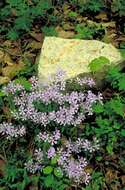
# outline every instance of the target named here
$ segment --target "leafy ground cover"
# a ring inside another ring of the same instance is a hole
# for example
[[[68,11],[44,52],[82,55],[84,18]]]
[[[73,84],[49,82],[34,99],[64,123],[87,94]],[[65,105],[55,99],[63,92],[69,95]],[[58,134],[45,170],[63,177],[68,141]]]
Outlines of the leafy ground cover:
[[[125,4],[124,0],[103,1],[77,0],[61,1],[26,0],[8,0],[0,2],[0,26],[1,24],[0,33],[0,75],[0,136],[0,190],[39,190],[43,189],[47,190],[73,190],[77,189],[84,190],[125,190],[125,88],[125,69],[114,68],[110,68],[106,75],[103,86],[98,88],[94,80],[90,78],[78,79],[71,85],[63,80],[63,71],[58,71],[55,77],[55,83],[43,89],[39,88],[37,76],[37,67],[39,55],[44,36],[58,36],[66,38],[93,39],[97,39],[114,45],[121,50],[122,55],[125,56]],[[96,69],[91,62],[90,66],[92,71],[96,73]]]

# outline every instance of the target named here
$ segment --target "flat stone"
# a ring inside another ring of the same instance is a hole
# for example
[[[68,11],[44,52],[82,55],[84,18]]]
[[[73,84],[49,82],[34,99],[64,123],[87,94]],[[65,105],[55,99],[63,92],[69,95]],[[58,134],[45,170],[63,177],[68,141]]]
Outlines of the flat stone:
[[[57,37],[45,37],[41,51],[41,52],[38,69],[38,75],[41,83],[48,82],[49,82],[48,76],[53,75],[54,75],[59,68],[65,71],[66,75],[65,79],[68,79],[73,78],[81,74],[86,73],[90,73],[89,63],[94,59],[103,56],[109,59],[110,63],[116,65],[123,60],[123,59],[119,51],[113,45],[104,43],[104,42],[99,41],[95,40],[90,40],[70,39],[65,39]]]

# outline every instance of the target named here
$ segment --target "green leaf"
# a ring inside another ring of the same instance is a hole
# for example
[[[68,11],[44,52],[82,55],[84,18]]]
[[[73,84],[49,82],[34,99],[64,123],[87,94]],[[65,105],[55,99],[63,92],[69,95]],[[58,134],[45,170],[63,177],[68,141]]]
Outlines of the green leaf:
[[[0,91],[0,97],[3,97],[7,95],[3,92],[1,91]]]
[[[89,9],[94,12],[100,11],[103,6],[104,8],[104,4],[103,1],[99,0],[98,1],[94,0],[90,1],[92,0],[88,1],[89,2],[88,6],[88,10]]]
[[[77,24],[75,28],[75,30],[77,33],[74,37],[74,38],[83,39],[92,39],[93,38],[94,30],[93,32],[92,28],[90,28],[87,26],[79,24]]]
[[[24,78],[18,78],[20,79],[16,79],[15,82],[16,83],[18,83],[22,85],[22,87],[23,85],[26,90],[30,90],[32,86],[31,83]]]
[[[121,17],[121,16],[125,16],[125,1],[123,0],[113,0],[111,4],[111,8],[112,12],[118,13],[116,14]]]
[[[120,123],[116,123],[116,121],[113,126],[114,129],[120,129],[122,127]]]
[[[13,100],[13,96],[9,95],[8,97],[7,95],[7,99],[10,109],[14,111],[15,110],[16,110],[15,104],[14,104]]]
[[[119,79],[118,84],[119,90],[125,90],[125,76],[123,76],[123,77]]]
[[[101,156],[97,156],[96,159],[97,161],[101,161],[103,158]]]
[[[121,77],[120,68],[116,67],[110,67],[109,69],[106,77],[107,81],[111,82],[113,85],[114,80],[117,80]]]
[[[101,56],[99,57],[94,59],[90,62],[89,67],[92,72],[96,72],[100,70],[101,70],[104,65],[109,65],[110,63],[109,59],[103,56]]]
[[[56,156],[51,159],[51,164],[53,165],[57,163],[58,157]]]
[[[123,49],[125,49],[125,42],[121,42],[120,44],[120,48]]]
[[[41,28],[42,32],[46,35],[44,36],[58,36],[58,34],[53,26],[51,26],[49,27],[45,26]]]
[[[125,58],[125,49],[119,49],[120,52],[122,57],[123,57],[124,60]]]
[[[121,134],[124,138],[125,136],[125,129],[122,129],[121,132]]]
[[[111,124],[111,120],[110,120],[106,118],[103,119],[100,115],[100,117],[96,117],[96,122],[99,127],[98,129],[100,130],[102,126],[103,128],[103,130],[108,128],[108,126],[111,130],[113,128],[109,127]]]
[[[37,184],[39,180],[39,176],[32,176],[31,179],[32,182],[36,184]]]
[[[78,14],[76,12],[72,11],[71,10],[68,14],[69,17],[74,17],[72,18],[77,17]]]
[[[100,103],[93,105],[93,111],[96,113],[102,113],[104,110],[103,105]]]
[[[29,18],[25,15],[20,17],[19,17],[15,19],[15,28],[16,30],[20,30],[29,31],[31,26],[32,26],[32,18],[31,20],[29,16]]]
[[[16,40],[19,36],[18,32],[14,29],[10,29],[12,30],[9,30],[7,34],[7,38],[11,39],[12,40]]]
[[[54,169],[54,175],[59,178],[62,178],[63,177],[63,173],[60,167],[58,167]]]
[[[110,101],[110,105],[109,105],[113,110],[115,113],[121,116],[124,116],[124,105],[121,101],[120,99],[113,99]]]
[[[49,175],[45,178],[44,182],[46,187],[51,187],[54,182],[54,178],[53,175]]]
[[[109,154],[113,154],[113,148],[112,144],[108,144],[106,147],[106,149]]]
[[[53,167],[52,166],[48,166],[44,168],[43,169],[43,173],[46,174],[51,174],[53,170]]]

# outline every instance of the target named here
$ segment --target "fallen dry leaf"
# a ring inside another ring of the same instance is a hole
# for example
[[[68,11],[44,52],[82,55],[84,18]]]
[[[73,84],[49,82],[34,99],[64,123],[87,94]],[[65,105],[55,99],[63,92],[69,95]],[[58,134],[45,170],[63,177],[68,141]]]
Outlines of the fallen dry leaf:
[[[28,48],[35,49],[41,49],[41,45],[42,47],[41,42],[38,42],[34,40],[32,42],[28,43],[28,46],[27,44],[26,49],[30,49]]]
[[[8,40],[7,40],[3,42],[3,46],[10,48],[12,47],[12,41]]]
[[[0,49],[0,61],[1,63],[4,57],[4,51]]]
[[[121,35],[117,37],[116,41],[120,43],[123,42],[125,42],[125,35]]]
[[[7,83],[10,81],[9,77],[0,76],[0,85]]]
[[[120,177],[122,181],[122,183],[125,187],[125,175],[124,175]]]
[[[119,190],[120,188],[120,184],[118,183],[114,184],[110,184],[110,186],[111,190]]]
[[[22,53],[20,46],[17,47],[9,48],[8,53],[12,56],[16,57],[20,57]]]
[[[118,171],[114,170],[113,170],[109,168],[105,175],[105,178],[107,183],[111,183],[113,180],[117,180],[118,178]]]
[[[31,184],[28,188],[30,190],[38,190],[38,182],[36,181],[32,183]],[[30,177],[32,181],[33,177],[35,177],[35,175],[30,175],[29,177]]]
[[[62,27],[64,30],[73,30],[74,28],[74,26],[70,23],[66,22],[68,23],[64,23]]]
[[[93,169],[89,164],[86,168],[85,166],[85,171],[86,173],[90,173],[90,175],[93,171]]]
[[[8,53],[5,53],[4,55],[3,62],[9,66],[11,66],[15,63],[14,62],[11,57]]]
[[[21,55],[22,51],[21,47],[22,49],[21,44],[19,40],[15,41],[11,41],[7,40],[3,43],[3,47],[4,51],[8,53],[9,55],[14,56],[16,57]]]
[[[108,27],[112,28],[116,28],[116,22],[114,21],[110,21],[112,22],[103,22],[100,24],[104,27],[108,28]]]
[[[10,65],[10,66],[14,64],[13,58],[12,60],[10,53],[11,55],[11,51],[9,54],[8,52],[10,51],[3,49],[5,48],[1,49],[0,50],[0,61],[2,64],[3,65],[8,64],[6,65]]]
[[[72,31],[67,31],[63,30],[63,28],[59,26],[58,25],[55,29],[58,34],[58,37],[67,38],[74,38],[72,37],[76,34]]]
[[[12,8],[11,11],[12,16],[15,17],[17,16],[17,12],[15,8]]]
[[[20,64],[16,64],[5,66],[7,67],[2,68],[2,75],[5,77],[9,77],[7,78],[13,79],[17,74],[20,70],[24,69],[25,65],[24,66],[23,62],[20,62]]]
[[[36,57],[35,59],[35,63],[33,64],[39,64],[40,54],[40,52]]]
[[[71,10],[70,11],[70,6],[66,3],[64,3],[62,8],[63,12],[63,15],[67,15]]]
[[[0,65],[0,76],[2,72],[2,65]]]
[[[99,23],[98,23],[92,20],[87,19],[86,22],[86,24],[90,27],[97,26],[101,24]]]
[[[8,122],[11,122],[12,118],[12,117],[9,107],[5,106],[3,106],[2,111],[3,109],[3,113]]]
[[[33,37],[36,41],[41,42],[42,41],[44,37],[43,33],[37,33],[33,31],[31,32],[30,33],[31,37]]]
[[[113,28],[112,30],[108,29],[105,33],[105,34],[102,40],[103,41],[106,43],[110,43],[116,47],[118,47],[117,35],[115,30]]]
[[[76,21],[80,22],[78,23],[86,22],[88,19],[88,17],[84,17],[80,15],[78,15],[76,19]]]
[[[36,184],[31,185],[29,186],[29,190],[38,190],[38,184],[34,185]]]
[[[5,160],[4,162],[1,158],[0,161],[0,175],[4,176],[5,174]]]
[[[108,18],[106,12],[102,12],[100,13],[96,16],[95,17],[95,18],[100,20],[103,21],[108,21]]]
[[[37,54],[33,53],[26,51],[28,52],[24,52],[24,57],[32,61],[33,64],[34,62],[34,58],[35,60],[36,55]]]

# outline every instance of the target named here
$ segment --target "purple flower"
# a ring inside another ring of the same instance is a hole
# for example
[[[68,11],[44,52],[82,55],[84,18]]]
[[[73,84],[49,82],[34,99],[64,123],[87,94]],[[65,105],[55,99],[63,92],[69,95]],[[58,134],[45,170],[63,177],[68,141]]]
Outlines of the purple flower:
[[[39,86],[38,78],[36,76],[32,76],[34,77],[31,77],[29,81],[30,81],[32,86],[32,90],[36,90]]]
[[[59,72],[56,77],[55,76],[56,80],[45,88],[46,89],[41,89],[38,83],[38,79],[36,77],[32,77],[31,79],[32,87],[29,91],[25,91],[21,85],[17,84],[13,84],[15,85],[13,90],[10,89],[10,85],[9,85],[5,88],[10,90],[8,91],[14,95],[14,102],[16,106],[17,110],[16,110],[12,112],[13,116],[17,119],[25,120],[29,120],[35,123],[40,124],[44,126],[46,126],[52,121],[53,121],[60,125],[75,125],[75,126],[81,123],[85,119],[87,114],[90,115],[94,114],[93,113],[92,108],[93,103],[98,101],[102,102],[102,96],[100,92],[97,96],[91,91],[85,92],[81,92],[73,91],[69,93],[66,93],[65,86],[64,84],[62,87],[62,83],[64,83],[63,79],[61,77],[63,77],[62,71],[59,71]],[[49,112],[44,112],[38,111],[38,110],[35,106],[35,102],[40,102],[46,106],[50,104],[56,103],[57,107],[56,110],[53,110]],[[85,77],[84,81],[88,81],[92,83],[92,79],[86,79]],[[14,89],[18,89],[20,93],[16,94],[16,90]],[[85,110],[81,113],[80,109]],[[59,74],[60,77],[57,77],[58,75]]]
[[[60,131],[56,129],[52,134],[45,132],[42,133],[41,131],[37,136],[38,140],[41,141],[51,143],[49,144],[53,145],[58,143],[58,139],[59,141],[61,137]]]
[[[43,151],[39,148],[40,149],[35,149],[34,155],[36,160],[36,161],[41,162],[43,159]]]
[[[63,170],[70,179],[74,181],[72,182],[74,182],[78,184],[79,184],[83,183],[88,184],[90,180],[90,176],[89,173],[85,172],[85,167],[86,167],[88,163],[87,163],[86,159],[85,159],[81,157],[80,156],[78,160],[74,160],[73,158],[67,158],[66,160],[66,157],[64,157],[65,159],[64,158],[62,163],[61,161],[61,167],[62,165]],[[60,165],[60,162],[58,162],[59,163]]]
[[[31,158],[27,163],[24,164],[26,169],[28,170],[26,171],[30,171],[29,172],[34,174],[42,168],[41,164],[33,161]]]
[[[6,136],[7,139],[15,138],[24,136],[26,133],[25,127],[23,126],[19,127],[21,126],[16,126],[16,127],[11,124],[13,123],[7,123],[3,122],[5,123],[0,124],[0,132],[1,134]]]
[[[87,77],[89,78],[86,77],[82,78],[78,78],[77,76],[76,81],[80,86],[86,85],[85,84],[91,87],[93,87],[95,85],[95,81],[91,78]]]
[[[48,151],[47,156],[49,158],[51,158],[55,156],[55,148],[54,147],[50,147]]]
[[[24,89],[24,88],[21,84],[12,82],[11,80],[6,87],[5,85],[2,90],[4,93],[9,94],[7,93],[12,93],[13,95],[18,91],[23,91]]]

